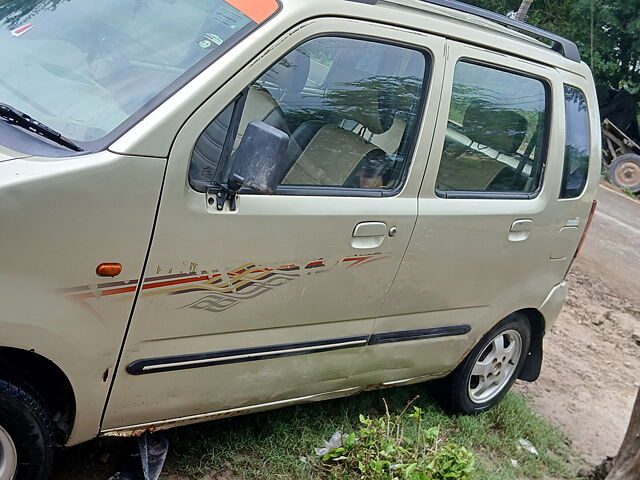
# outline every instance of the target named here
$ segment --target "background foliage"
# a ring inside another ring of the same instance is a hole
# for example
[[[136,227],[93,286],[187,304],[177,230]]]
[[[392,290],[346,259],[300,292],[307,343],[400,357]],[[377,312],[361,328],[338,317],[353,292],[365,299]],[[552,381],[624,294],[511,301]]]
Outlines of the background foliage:
[[[0,22],[4,23],[12,28],[16,28],[27,21],[33,16],[39,12],[45,10],[55,10],[59,4],[66,0],[0,0]]]
[[[560,34],[575,41],[580,49],[583,60],[591,66],[595,76],[597,84],[617,88],[625,87],[634,93],[640,92],[640,0],[534,0],[527,19],[529,23]],[[521,0],[467,0],[468,3],[504,14],[517,10]]]

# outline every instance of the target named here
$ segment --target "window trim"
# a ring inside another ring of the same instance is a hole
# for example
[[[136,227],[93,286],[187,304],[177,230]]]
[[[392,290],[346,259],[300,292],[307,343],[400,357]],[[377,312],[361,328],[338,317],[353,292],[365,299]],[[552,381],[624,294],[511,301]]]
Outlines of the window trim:
[[[230,122],[221,152],[219,162],[213,180],[214,185],[221,183],[221,178],[231,165],[224,158],[231,158],[233,147],[238,131],[243,111],[248,97],[249,87],[246,87],[225,109],[233,105],[233,111],[231,117]],[[209,126],[209,124],[197,139],[194,145],[194,152],[200,138]],[[193,157],[193,152],[190,163],[190,165]],[[221,115],[224,110],[222,110],[219,115]],[[213,123],[217,117],[212,120]]]
[[[463,62],[537,80],[542,83],[545,93],[545,120],[546,126],[545,130],[544,143],[541,149],[542,161],[540,165],[540,173],[536,189],[532,192],[496,192],[456,190],[444,191],[437,188],[437,175],[434,191],[438,198],[447,199],[491,199],[502,200],[506,199],[521,200],[533,200],[539,196],[544,186],[548,161],[551,128],[552,124],[553,94],[552,83],[548,78],[523,70],[472,57],[462,56],[455,61],[454,72],[459,63]],[[439,175],[442,157],[441,151],[437,174]],[[449,117],[451,106],[451,101],[447,112],[447,122]],[[451,98],[453,98],[453,81],[451,87]]]
[[[565,133],[565,141],[564,143],[565,149],[563,157],[563,169],[561,178],[560,191],[558,195],[558,200],[563,201],[579,200],[586,193],[589,180],[589,175],[591,171],[591,152],[589,149],[587,167],[587,173],[584,184],[581,191],[578,195],[569,197],[563,196],[566,192],[566,183],[568,171],[567,166],[567,155],[566,151],[567,143],[566,133],[567,129],[567,107],[566,100],[563,95],[563,101],[565,121],[564,123]],[[586,109],[588,129],[587,128],[589,148],[591,147],[593,134],[592,129],[592,124],[590,114],[590,106],[587,95],[582,88],[570,83],[563,82],[563,94],[565,87],[573,88],[578,91],[584,98]]]
[[[412,134],[413,140],[407,154],[407,161],[403,167],[398,185],[393,189],[381,189],[347,188],[331,186],[307,186],[281,185],[277,187],[276,195],[291,196],[344,197],[355,197],[376,198],[393,197],[399,195],[406,185],[410,168],[414,160],[419,137],[424,125],[425,114],[433,78],[435,55],[427,46],[410,44],[395,40],[369,35],[340,32],[324,32],[309,36],[296,44],[257,77],[253,79],[231,103],[236,102],[245,95],[248,89],[279,61],[301,46],[312,40],[329,37],[361,40],[408,49],[423,54],[425,61],[425,66],[422,87],[420,91],[421,98],[416,115],[417,120]],[[220,158],[221,171],[227,171],[231,157],[229,156]],[[261,195],[249,189],[242,189],[238,192],[245,195]],[[231,125],[230,129],[237,130],[239,119],[235,125]],[[227,137],[224,147],[225,151],[229,140]],[[207,129],[208,124],[198,137]]]

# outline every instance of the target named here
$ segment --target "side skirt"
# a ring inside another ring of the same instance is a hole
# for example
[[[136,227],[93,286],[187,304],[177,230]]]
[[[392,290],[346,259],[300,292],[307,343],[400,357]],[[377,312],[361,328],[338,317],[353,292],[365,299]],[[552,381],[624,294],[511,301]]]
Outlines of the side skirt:
[[[101,431],[99,436],[122,437],[140,436],[146,432],[150,432],[169,429],[174,427],[191,424],[271,410],[292,405],[316,402],[349,396],[366,391],[370,391],[423,382],[445,376],[449,372],[443,372],[438,374],[415,377],[368,386],[350,388],[278,401],[230,409],[163,420],[159,421],[114,428]]]

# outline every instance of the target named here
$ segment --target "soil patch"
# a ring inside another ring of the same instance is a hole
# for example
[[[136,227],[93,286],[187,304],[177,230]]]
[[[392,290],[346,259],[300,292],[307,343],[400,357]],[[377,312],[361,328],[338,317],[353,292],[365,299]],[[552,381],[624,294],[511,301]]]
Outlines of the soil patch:
[[[569,293],[565,307],[545,342],[545,358],[541,377],[537,382],[530,384],[519,382],[517,389],[525,394],[538,412],[562,427],[571,439],[576,450],[590,464],[598,464],[606,457],[615,455],[623,439],[640,382],[640,298],[630,299],[621,294],[614,284],[606,284],[596,275],[588,275],[578,261],[568,277]]]

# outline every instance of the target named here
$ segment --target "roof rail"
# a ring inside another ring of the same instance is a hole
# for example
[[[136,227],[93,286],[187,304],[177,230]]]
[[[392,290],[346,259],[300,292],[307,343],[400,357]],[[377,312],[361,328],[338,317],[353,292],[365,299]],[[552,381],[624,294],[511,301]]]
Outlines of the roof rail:
[[[499,24],[517,29],[549,40],[551,41],[551,48],[561,54],[568,59],[577,62],[581,62],[581,57],[577,45],[573,42],[561,36],[542,29],[488,10],[461,2],[457,0],[418,0],[428,3],[475,15],[495,22]],[[373,5],[376,4],[381,0],[345,0],[353,2]]]

